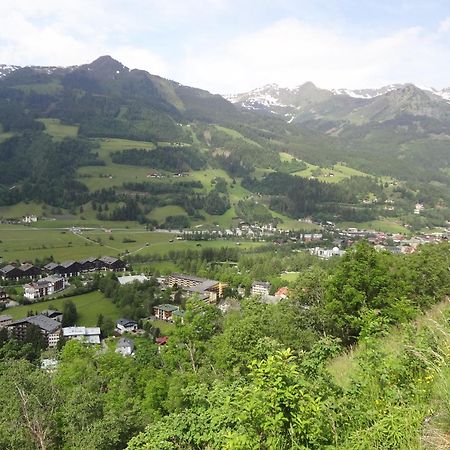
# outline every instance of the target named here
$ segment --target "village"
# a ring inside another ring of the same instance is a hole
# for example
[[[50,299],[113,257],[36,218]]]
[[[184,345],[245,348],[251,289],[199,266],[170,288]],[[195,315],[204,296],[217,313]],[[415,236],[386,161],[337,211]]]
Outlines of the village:
[[[0,311],[5,312],[0,317],[0,328],[6,329],[9,337],[24,341],[30,327],[38,328],[47,347],[54,348],[69,340],[76,339],[89,344],[100,345],[104,337],[100,326],[92,327],[77,323],[70,326],[63,326],[63,312],[50,309],[16,319],[7,314],[8,309],[21,305],[32,305],[60,295],[70,298],[71,280],[80,279],[83,286],[90,287],[93,275],[103,276],[114,272],[119,286],[137,283],[145,283],[153,279],[161,292],[169,291],[172,302],[166,300],[153,306],[150,316],[141,317],[137,320],[121,317],[115,321],[114,335],[118,338],[116,351],[126,356],[134,354],[133,336],[145,335],[145,324],[152,324],[154,320],[168,323],[183,322],[184,312],[180,301],[192,298],[215,305],[224,313],[236,306],[236,302],[230,297],[227,283],[188,274],[174,273],[154,277],[150,274],[136,274],[126,260],[110,256],[104,256],[57,262],[51,261],[40,267],[27,261],[20,264],[12,263],[0,267]],[[292,252],[306,252],[321,261],[344,256],[348,248],[358,241],[366,239],[376,250],[399,254],[411,254],[422,244],[435,244],[448,240],[448,232],[423,234],[412,236],[351,228],[342,231],[330,222],[317,225],[321,232],[306,233],[279,229],[274,225],[240,223],[238,227],[232,229],[186,230],[177,230],[177,240],[187,240],[202,241],[235,239],[237,245],[242,240],[249,239],[279,245],[288,244],[292,246]],[[263,303],[276,304],[289,296],[288,285],[274,288],[268,280],[252,280],[250,291],[236,285],[234,291],[238,298],[252,297]],[[7,292],[8,286],[19,286],[23,294],[21,299],[13,299]],[[167,344],[169,336],[156,334],[151,337],[158,346]],[[28,215],[24,220],[30,223],[36,219]]]

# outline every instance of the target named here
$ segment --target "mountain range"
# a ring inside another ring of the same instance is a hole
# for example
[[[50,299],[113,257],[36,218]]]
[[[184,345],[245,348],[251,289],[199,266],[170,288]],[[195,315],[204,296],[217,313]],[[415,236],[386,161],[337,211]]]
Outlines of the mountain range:
[[[263,186],[258,184],[272,173],[290,173],[289,177],[325,182],[342,180],[336,188],[352,191],[351,208],[359,208],[358,203],[380,189],[366,186],[369,179],[395,188],[383,188],[383,198],[394,197],[398,204],[398,219],[404,222],[413,220],[404,218],[414,202],[424,202],[433,223],[444,224],[449,217],[450,188],[450,90],[422,89],[412,84],[396,84],[377,89],[345,90],[327,90],[316,87],[311,81],[289,90],[272,84],[249,92],[223,97],[136,69],[131,70],[109,56],[103,56],[89,64],[67,67],[23,67],[0,64],[0,143],[0,162],[10,169],[0,174],[0,202],[11,203],[35,196],[36,177],[35,168],[24,167],[24,161],[36,152],[28,138],[29,132],[51,136],[50,123],[60,134],[72,128],[72,135],[80,145],[106,146],[105,140],[122,139],[116,143],[120,154],[100,152],[96,162],[91,150],[83,147],[83,165],[105,166],[122,174],[116,178],[127,182],[132,164],[145,165],[150,169],[178,170],[223,170],[225,175],[247,190],[266,190],[266,205],[295,217],[301,215],[290,199]],[[80,194],[73,203],[68,190],[64,205],[68,207],[88,199],[88,194],[82,194],[85,184],[93,191],[85,177],[95,169],[80,168],[75,159],[69,172],[59,170],[77,181]],[[159,150],[148,155],[136,150],[146,146],[145,141]],[[235,212],[239,198],[228,195],[231,200],[221,199]],[[335,207],[322,206],[319,213],[339,216]],[[199,217],[204,215],[203,208],[188,209]],[[113,184],[114,189],[123,194],[126,189],[120,184]],[[11,185],[20,190],[20,195],[10,196]],[[337,177],[337,165],[348,168]],[[322,201],[328,205],[331,197],[326,194]],[[174,149],[169,157],[164,145]],[[372,216],[386,213],[380,208]],[[356,185],[349,185],[352,174]],[[204,185],[205,194],[212,188]],[[27,183],[34,179],[31,190]],[[103,182],[93,185],[109,186]],[[348,194],[342,194],[338,203]]]
[[[294,88],[284,88],[273,83],[246,93],[235,94],[226,96],[228,100],[245,109],[278,114],[288,118],[288,121],[296,121],[328,119],[334,119],[347,120],[352,123],[365,123],[375,120],[391,119],[401,114],[409,113],[415,116],[426,116],[447,120],[450,107],[450,88],[439,90],[433,88],[421,89],[412,84],[395,84],[382,87],[378,89],[362,89],[358,90],[342,89],[327,90],[316,87],[311,81]]]

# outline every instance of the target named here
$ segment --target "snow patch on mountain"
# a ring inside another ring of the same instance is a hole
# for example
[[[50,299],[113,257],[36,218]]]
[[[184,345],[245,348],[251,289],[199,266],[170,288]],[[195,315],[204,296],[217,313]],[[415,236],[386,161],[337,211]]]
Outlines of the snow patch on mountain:
[[[8,75],[14,71],[21,68],[19,66],[4,64],[0,64],[0,78],[2,78]]]
[[[371,99],[385,94],[392,91],[397,90],[403,87],[403,84],[392,84],[376,89],[359,89],[355,90],[343,88],[339,89],[332,89],[331,92],[335,95],[346,95],[354,98]]]

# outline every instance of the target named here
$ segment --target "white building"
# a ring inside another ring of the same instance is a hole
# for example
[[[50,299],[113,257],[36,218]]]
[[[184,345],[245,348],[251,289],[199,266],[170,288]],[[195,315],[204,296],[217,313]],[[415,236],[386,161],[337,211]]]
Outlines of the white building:
[[[343,256],[345,253],[345,251],[341,250],[337,247],[333,247],[332,249],[326,249],[319,247],[314,247],[309,250],[311,255],[313,255],[323,259],[329,259],[334,256]]]
[[[22,218],[22,222],[25,223],[33,223],[38,221],[38,219],[36,215],[27,215]]]
[[[24,297],[30,300],[36,300],[41,298],[64,290],[66,286],[66,282],[64,278],[58,275],[52,275],[47,277],[28,284],[24,284]]]
[[[69,340],[72,339],[76,339],[84,342],[90,344],[100,344],[101,340],[100,341],[100,336],[101,332],[99,327],[88,327],[80,326],[78,327],[74,326],[72,327],[66,327],[62,328],[63,336],[64,338]]]
[[[251,295],[254,296],[268,296],[270,295],[270,291],[271,285],[269,282],[256,281],[252,283],[251,291]]]
[[[119,340],[115,351],[123,356],[129,356],[133,354],[134,352],[134,342],[130,339],[122,337]]]
[[[136,281],[142,283],[149,280],[149,278],[143,274],[139,275],[130,275],[122,276],[117,278],[120,285],[123,285],[135,282]]]
[[[116,321],[116,331],[120,334],[122,334],[126,332],[136,332],[138,328],[138,323],[132,320],[126,319],[127,318],[122,318]]]

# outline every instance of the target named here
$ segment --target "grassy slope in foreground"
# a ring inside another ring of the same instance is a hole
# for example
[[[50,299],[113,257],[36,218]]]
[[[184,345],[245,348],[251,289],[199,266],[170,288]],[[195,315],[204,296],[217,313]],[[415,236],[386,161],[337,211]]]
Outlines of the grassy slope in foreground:
[[[96,326],[98,315],[102,314],[105,318],[109,318],[114,321],[120,317],[120,311],[115,305],[100,292],[95,291],[89,293],[64,299],[52,300],[34,304],[15,307],[7,310],[7,314],[12,316],[16,320],[27,316],[27,311],[33,311],[40,312],[47,309],[51,306],[60,311],[62,311],[64,301],[70,300],[75,303],[79,317],[76,325],[85,326]]]

